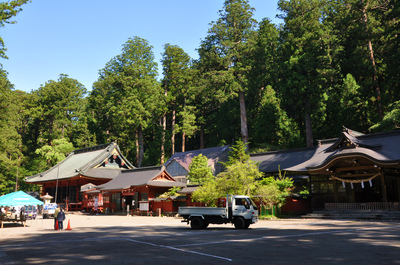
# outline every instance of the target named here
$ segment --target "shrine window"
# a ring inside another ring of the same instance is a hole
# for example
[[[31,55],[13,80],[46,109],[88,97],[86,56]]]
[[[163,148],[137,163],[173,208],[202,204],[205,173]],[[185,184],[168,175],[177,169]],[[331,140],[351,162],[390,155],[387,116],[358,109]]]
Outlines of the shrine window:
[[[142,194],[141,192],[141,201],[148,201],[148,193],[147,192],[143,192]]]

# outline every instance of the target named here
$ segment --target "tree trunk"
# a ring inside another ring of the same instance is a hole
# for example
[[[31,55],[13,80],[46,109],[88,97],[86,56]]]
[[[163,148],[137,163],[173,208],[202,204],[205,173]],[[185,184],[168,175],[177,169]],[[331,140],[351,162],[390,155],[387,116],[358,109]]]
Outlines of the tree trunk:
[[[161,164],[164,164],[165,151],[166,133],[166,114],[165,112],[163,118],[163,125],[162,123],[163,129],[162,135],[161,152],[161,158],[160,160]],[[166,100],[168,93],[167,84],[165,84],[164,95]]]
[[[305,119],[306,135],[306,139],[307,147],[312,147],[313,145],[313,138],[312,127],[311,116],[309,112],[309,108],[307,107],[305,115]]]
[[[166,115],[165,113],[163,119],[162,117],[162,121],[163,125],[162,123],[163,129],[162,135],[161,152],[161,156],[160,163],[163,164],[164,164],[165,152],[165,144],[166,138],[165,140],[166,134]]]
[[[143,160],[144,154],[144,150],[143,137],[143,133],[142,128],[140,125],[138,129],[138,134],[139,148],[138,167],[141,167],[141,164]]]
[[[204,138],[204,124],[201,125],[200,134],[200,149],[204,149],[205,148],[204,145],[205,147]]]
[[[140,152],[139,148],[138,133],[137,129],[135,133],[136,150],[136,161],[139,168],[139,150]]]
[[[185,132],[182,132],[182,152],[185,152],[186,136]]]
[[[378,116],[380,120],[383,120],[383,115],[381,103],[381,95],[379,86],[378,81],[376,65],[374,57],[374,54],[371,40],[369,36],[368,28],[367,24],[368,22],[368,18],[365,5],[363,0],[361,0],[363,16],[363,21],[365,29],[365,32],[368,37],[367,50],[368,48],[369,54],[369,59],[371,63],[373,70],[373,85],[376,98]]]
[[[15,187],[15,191],[18,191],[18,186],[19,178],[18,180],[19,175],[18,177],[19,173],[19,162],[17,166],[16,180]],[[19,159],[20,161],[20,156]]]
[[[246,145],[246,149],[248,152],[248,140],[249,142],[247,123],[247,118],[245,102],[245,97],[244,92],[240,91],[239,94],[240,108],[241,126],[241,134],[243,143]]]
[[[185,130],[185,123],[186,121],[184,117],[182,120],[182,152],[185,152],[186,136],[186,134],[184,130]],[[184,98],[184,102],[182,108],[185,112],[187,111],[186,104],[186,98]]]
[[[55,119],[51,118],[49,124],[49,134],[48,145],[52,146],[52,138],[53,128],[54,120]]]
[[[173,104],[172,115],[172,129],[171,127],[172,132],[171,143],[172,151],[172,155],[175,154],[175,131],[174,133],[175,126],[176,112],[175,108],[175,104]]]

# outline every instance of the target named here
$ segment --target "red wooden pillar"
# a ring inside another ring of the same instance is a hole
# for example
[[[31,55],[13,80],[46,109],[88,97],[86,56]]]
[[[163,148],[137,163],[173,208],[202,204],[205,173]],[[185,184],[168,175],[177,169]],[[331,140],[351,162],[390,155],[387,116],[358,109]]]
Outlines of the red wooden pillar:
[[[79,200],[79,196],[80,188],[77,182],[76,187],[76,199],[75,197],[76,201],[75,199],[76,202],[81,202]]]

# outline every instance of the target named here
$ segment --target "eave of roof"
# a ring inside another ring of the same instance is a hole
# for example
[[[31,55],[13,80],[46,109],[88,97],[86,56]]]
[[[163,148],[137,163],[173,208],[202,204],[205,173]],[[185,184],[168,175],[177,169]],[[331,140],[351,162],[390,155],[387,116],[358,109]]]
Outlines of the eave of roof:
[[[178,192],[178,193],[183,194],[190,194],[194,192],[199,186],[197,185],[195,186],[188,186],[179,191]]]
[[[259,169],[261,172],[274,174],[278,172],[305,162],[313,156],[316,150],[316,147],[310,147],[308,148],[302,148],[285,150],[266,152],[268,153],[251,154],[250,157],[251,161],[259,162]],[[304,174],[304,172],[300,172],[298,173]]]
[[[104,191],[109,190],[120,190],[129,188],[133,186],[142,186],[146,185],[150,186],[167,187],[172,187],[176,186],[180,187],[186,185],[176,181],[169,175],[164,166],[154,166],[152,167],[147,167],[128,170],[121,171],[121,174],[116,177],[112,180],[102,185],[97,186],[95,187]],[[164,173],[170,180],[160,179],[162,180],[154,179]]]

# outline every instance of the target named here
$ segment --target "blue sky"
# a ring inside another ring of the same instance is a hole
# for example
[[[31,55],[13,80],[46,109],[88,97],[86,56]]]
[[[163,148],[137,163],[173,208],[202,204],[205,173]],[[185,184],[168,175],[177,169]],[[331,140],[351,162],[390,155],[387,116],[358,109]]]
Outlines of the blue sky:
[[[198,55],[196,50],[200,45],[200,41],[205,38],[210,27],[209,23],[218,19],[218,12],[223,6],[224,0],[111,0],[32,0],[32,2],[23,6],[23,10],[14,19],[17,24],[9,24],[0,29],[0,33],[5,43],[8,60],[0,59],[4,69],[9,73],[9,79],[16,89],[28,92],[38,89],[41,85],[50,80],[57,80],[60,74],[66,74],[80,82],[90,91],[93,83],[98,79],[98,71],[104,67],[106,63],[121,52],[122,45],[131,37],[137,36],[148,40],[153,49],[158,68],[161,74],[160,60],[164,44],[168,43],[179,46],[193,58],[197,59]],[[278,0],[249,0],[250,5],[255,8],[254,17],[258,22],[267,17],[275,23],[281,23],[276,17]]]

